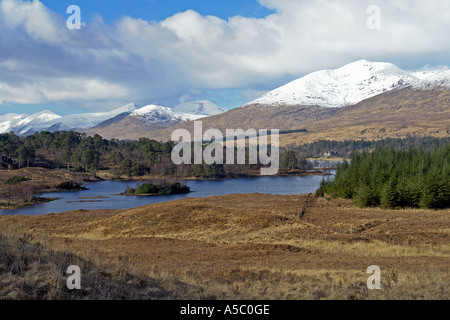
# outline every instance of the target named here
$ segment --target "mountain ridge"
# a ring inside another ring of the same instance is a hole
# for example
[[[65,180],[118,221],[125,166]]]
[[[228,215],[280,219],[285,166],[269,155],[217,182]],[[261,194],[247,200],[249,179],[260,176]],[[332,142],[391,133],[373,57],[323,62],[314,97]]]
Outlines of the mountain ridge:
[[[326,69],[313,72],[279,87],[248,103],[243,106],[255,104],[277,106],[291,106],[295,105],[331,107],[341,107],[356,104],[364,100],[391,90],[409,87],[439,86],[450,87],[450,72],[446,70],[439,70],[416,72],[407,72],[388,62],[373,62],[362,59],[336,69]]]
[[[436,110],[431,115],[439,125],[433,131],[429,125],[419,121],[427,130],[400,130],[402,134],[431,134],[444,131],[446,124],[441,122],[449,119],[447,111],[450,105],[447,95],[450,90],[450,70],[446,68],[417,71],[405,71],[388,62],[373,62],[366,60],[359,60],[336,69],[319,70],[279,87],[252,101],[239,107],[227,111],[211,102],[203,100],[180,104],[171,108],[157,105],[149,105],[138,108],[132,103],[107,113],[96,113],[73,115],[61,117],[50,111],[45,110],[30,116],[23,114],[14,114],[0,115],[0,133],[14,131],[23,135],[42,130],[77,130],[92,135],[98,133],[106,138],[133,139],[145,137],[161,140],[169,140],[174,129],[190,127],[192,121],[202,119],[205,128],[215,128],[223,131],[229,128],[254,129],[277,129],[286,131],[306,128],[310,131],[320,127],[319,123],[326,123],[331,128],[339,127],[346,132],[339,122],[342,118],[348,127],[355,127],[360,119],[372,117],[372,124],[383,127],[382,121],[393,122],[389,117],[395,117],[400,124],[412,116],[408,112],[415,112],[416,118],[430,116],[428,110]],[[339,133],[330,134],[328,127],[321,127],[322,134],[316,132],[317,137],[339,137]],[[348,138],[360,137],[355,130]],[[311,135],[305,133],[302,137],[307,137],[311,140]],[[385,136],[381,133],[372,136]],[[369,104],[373,110],[366,109]],[[423,104],[419,108],[417,102]],[[372,103],[377,100],[380,104]],[[370,120],[366,125],[371,126]],[[444,108],[438,110],[436,106]],[[362,135],[365,139],[369,135]],[[416,97],[416,101],[410,97]],[[440,118],[435,115],[440,114]]]
[[[302,144],[322,140],[356,140],[394,138],[400,138],[410,136],[427,136],[444,137],[450,135],[450,89],[442,88],[423,89],[411,87],[398,88],[364,100],[357,104],[337,108],[314,106],[270,106],[258,104],[248,105],[233,109],[223,114],[209,117],[202,119],[203,131],[212,128],[217,128],[223,132],[227,129],[278,129],[282,131],[296,130],[304,132],[289,133],[280,135],[280,145]],[[193,124],[191,120],[172,127],[150,133],[146,137],[165,142],[171,138],[171,133],[176,129],[185,129],[193,133]]]
[[[195,111],[195,102],[183,104],[185,108],[189,107],[195,114],[184,113],[175,111],[176,106],[172,108],[154,105],[149,105],[139,108],[133,103],[131,103],[107,112],[89,113],[73,114],[65,116],[60,116],[49,110],[44,110],[30,115],[9,113],[4,115],[0,115],[0,133],[6,133],[13,132],[20,135],[28,135],[40,131],[82,131],[89,130],[98,126],[107,127],[103,122],[113,123],[113,119],[121,115],[131,115],[137,117],[141,117],[144,122],[155,123],[159,121],[175,124],[182,121],[194,120],[211,114],[201,114],[200,110],[207,112],[208,108]],[[199,107],[207,103],[212,115],[225,110],[208,101],[200,101]],[[162,128],[161,124],[158,128]]]
[[[120,115],[96,126],[84,131],[89,135],[98,134],[107,139],[115,138],[134,139],[138,139],[151,133],[151,132],[160,130],[188,121],[196,120],[209,116],[199,113],[206,112],[211,112],[215,113],[219,112],[218,107],[212,103],[208,103],[209,110],[203,108],[204,101],[199,104],[200,108],[195,109],[195,103],[184,104],[181,108],[171,108],[155,105],[148,105],[135,110],[128,114]],[[197,114],[186,113],[180,112],[175,110],[185,110],[182,108],[188,108],[187,111],[193,111]]]

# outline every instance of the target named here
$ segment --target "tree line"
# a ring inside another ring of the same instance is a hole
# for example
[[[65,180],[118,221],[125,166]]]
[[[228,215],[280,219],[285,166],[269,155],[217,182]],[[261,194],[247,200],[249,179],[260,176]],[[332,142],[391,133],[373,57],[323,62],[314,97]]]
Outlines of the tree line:
[[[312,158],[321,156],[326,152],[334,152],[338,157],[349,158],[355,152],[366,150],[373,150],[385,147],[392,147],[396,149],[423,148],[428,151],[433,148],[437,148],[442,145],[450,143],[450,137],[441,138],[431,137],[408,137],[404,138],[388,138],[380,140],[347,140],[343,141],[329,140],[320,140],[315,142],[298,145],[294,143],[287,146],[286,149],[294,151],[298,159],[307,158]]]
[[[256,171],[261,168],[261,164],[249,164],[248,157],[245,165],[219,164],[190,164],[174,165],[171,159],[171,153],[175,144],[171,141],[164,142],[143,138],[132,140],[103,139],[100,135],[89,136],[83,133],[68,131],[60,131],[54,132],[42,131],[29,136],[21,137],[12,133],[0,134],[0,153],[1,157],[0,168],[7,169],[15,169],[25,167],[42,167],[52,169],[66,169],[73,172],[83,172],[95,175],[98,170],[106,170],[115,175],[125,175],[131,177],[137,177],[147,175],[183,177],[194,177],[216,179],[230,177],[238,177],[247,175],[250,171]],[[283,151],[281,155],[281,168],[292,168],[306,170],[311,168],[308,162],[303,159],[299,159],[291,153]]]
[[[437,209],[450,207],[450,143],[444,143],[430,149],[410,147],[406,150],[382,147],[370,152],[355,152],[351,157],[351,161],[343,163],[338,169],[334,180],[323,180],[320,187],[315,194],[319,197],[328,195],[334,198],[339,197],[353,200],[355,204],[361,207],[378,206],[385,208],[405,207]]]

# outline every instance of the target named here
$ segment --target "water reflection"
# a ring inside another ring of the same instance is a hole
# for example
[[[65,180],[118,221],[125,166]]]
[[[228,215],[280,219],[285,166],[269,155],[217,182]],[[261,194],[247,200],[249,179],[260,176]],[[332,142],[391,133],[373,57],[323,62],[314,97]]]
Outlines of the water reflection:
[[[15,210],[0,210],[0,215],[22,214],[25,215],[37,215],[83,209],[87,210],[102,209],[125,209],[150,204],[163,202],[192,197],[203,197],[241,193],[256,193],[285,195],[300,194],[315,192],[318,188],[323,176],[293,176],[289,177],[268,177],[248,178],[213,181],[187,181],[186,184],[190,187],[192,192],[188,194],[143,197],[118,195],[118,193],[124,192],[127,187],[135,187],[135,182],[111,181],[104,181],[86,184],[86,187],[90,190],[72,192],[56,193],[51,193],[43,195],[46,197],[60,199],[50,202],[36,205]]]

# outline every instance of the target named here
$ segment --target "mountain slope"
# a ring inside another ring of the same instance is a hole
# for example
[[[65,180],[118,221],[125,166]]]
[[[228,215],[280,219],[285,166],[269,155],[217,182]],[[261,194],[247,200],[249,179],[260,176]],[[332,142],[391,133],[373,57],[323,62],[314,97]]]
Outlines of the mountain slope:
[[[108,112],[75,114],[62,117],[49,110],[45,110],[31,115],[19,114],[7,114],[0,117],[0,133],[14,132],[19,135],[26,135],[45,130],[50,131],[78,131],[95,126],[104,121],[123,113],[128,113],[135,109],[135,105],[132,103]]]
[[[391,63],[377,62],[372,62],[364,60],[360,60],[333,70],[325,70],[314,72],[267,93],[261,97],[247,104],[247,105],[256,104],[276,106],[307,105],[307,106],[340,107],[348,105],[353,105],[363,100],[397,88],[402,88],[416,83],[419,79],[415,76],[407,72],[400,69]]]
[[[173,110],[177,112],[192,114],[197,115],[203,115],[208,116],[220,114],[226,112],[226,110],[209,101],[205,100],[201,100],[199,101],[195,101],[181,104],[174,107]]]
[[[256,104],[232,109],[225,113],[201,119],[204,131],[211,128],[218,129],[225,133],[226,129],[241,129],[245,130],[250,129],[269,129],[267,130],[276,129],[282,130],[299,129],[304,128],[314,122],[331,117],[337,112],[338,108],[328,108],[313,106],[299,106],[275,107]],[[165,129],[148,133],[146,136],[153,139],[165,141],[170,139],[173,131],[180,128],[187,129],[193,134],[193,121],[181,123],[175,126]]]
[[[282,135],[279,142],[283,145],[316,141],[321,139],[336,140],[355,139],[353,140],[368,139],[401,138],[409,136],[424,137],[428,136],[441,137],[448,137],[450,133],[450,89],[435,89],[426,90],[414,88],[403,88],[405,89],[394,90],[365,100],[353,106],[339,108],[333,116],[307,125],[308,132]]]
[[[450,70],[439,70],[441,71],[436,71],[428,73],[428,75],[423,78],[422,81],[418,82],[419,83],[414,84],[414,88],[423,89],[435,89],[433,88],[440,89],[438,88],[446,89],[450,89]]]
[[[450,70],[441,68],[440,69],[414,72],[407,72],[390,63],[382,62],[373,62],[365,60],[359,60],[337,69],[316,71],[267,93],[261,97],[245,105],[257,104],[275,106],[291,106],[295,105],[333,107],[341,107],[356,104],[364,100],[389,91],[409,87],[423,89],[441,87],[450,89]]]
[[[21,135],[30,133],[38,131],[46,130],[49,126],[49,124],[53,121],[61,119],[61,116],[58,115],[49,110],[46,110],[36,113],[19,120],[11,126],[11,130]]]
[[[112,137],[119,131],[123,132],[122,137],[127,139],[132,136],[136,137],[135,133],[139,133],[144,134],[150,131],[167,127],[185,121],[193,120],[211,115],[223,113],[225,110],[208,101],[195,101],[188,103],[182,104],[172,108],[150,105],[137,109],[134,103],[131,103],[111,111],[94,113],[74,114],[62,117],[50,111],[46,110],[40,112],[32,115],[9,113],[11,114],[0,115],[0,133],[4,133],[13,132],[19,135],[26,135],[45,130],[50,131],[84,131],[98,133],[102,133],[107,137]],[[132,125],[133,129],[128,134],[126,129],[121,130],[120,126],[126,123],[127,127]],[[125,121],[121,123],[127,116],[131,117]],[[138,128],[141,123],[143,128]]]
[[[450,70],[443,68],[439,69],[414,72],[406,72],[389,63],[360,60],[337,69],[317,71],[280,87],[241,107],[227,111],[208,101],[198,101],[182,104],[173,108],[151,105],[138,109],[131,104],[107,113],[93,113],[61,117],[49,111],[45,111],[31,116],[11,114],[0,116],[0,133],[12,131],[21,134],[27,134],[42,130],[73,130],[84,131],[90,134],[98,133],[106,138],[129,139],[136,139],[142,136],[166,141],[170,139],[173,131],[178,128],[185,128],[192,131],[192,120],[202,119],[204,130],[211,128],[220,129],[223,133],[227,129],[270,129],[289,130],[308,129],[308,133],[283,135],[284,140],[299,143],[322,139],[361,138],[396,137],[408,134],[421,135],[441,135],[450,127],[448,113],[449,103],[447,94],[450,90]]]
[[[196,115],[178,112],[175,111],[171,108],[155,105],[150,105],[134,110],[129,113],[125,113],[121,114],[85,131],[89,135],[99,134],[104,138],[109,139],[113,138],[120,139],[137,139],[146,136],[151,132],[173,126],[181,122],[198,119],[204,117],[204,115]]]
[[[309,106],[270,106],[254,104],[233,109],[223,114],[202,119],[203,131],[212,128],[217,128],[224,133],[226,129],[278,129],[282,131],[291,130],[307,129],[307,132],[298,132],[280,135],[280,141],[281,145],[308,143],[322,139],[330,140],[363,139],[401,138],[409,135],[418,136],[432,136],[441,137],[450,135],[450,89],[443,88],[423,89],[410,87],[389,91],[363,101],[355,105],[338,108],[317,107]],[[169,128],[149,133],[147,137],[163,141],[169,140],[174,129],[184,128],[193,133],[193,122],[185,122]]]
[[[3,133],[7,133],[11,132],[16,124],[17,123],[26,118],[29,115],[23,114],[19,114],[9,113],[4,115],[0,115],[0,134]]]
[[[82,131],[81,130],[93,127],[99,124],[120,114],[130,112],[136,109],[134,103],[129,104],[111,111],[107,112],[94,113],[76,114],[66,116],[52,122],[51,128],[53,132],[59,130],[61,131],[68,130]]]

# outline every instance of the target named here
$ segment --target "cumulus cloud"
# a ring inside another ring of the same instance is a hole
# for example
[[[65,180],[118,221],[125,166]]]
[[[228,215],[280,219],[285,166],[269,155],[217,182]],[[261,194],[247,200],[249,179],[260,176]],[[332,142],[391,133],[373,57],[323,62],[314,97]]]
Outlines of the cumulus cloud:
[[[40,1],[26,2],[21,2],[13,0],[3,0],[0,5],[0,9],[2,20],[5,26],[12,29],[21,28],[33,39],[51,42],[57,42],[61,37],[61,30],[56,25],[58,20]]]
[[[272,89],[286,79],[297,77],[318,69],[333,68],[361,58],[394,62],[402,67],[421,67],[426,64],[449,64],[450,56],[450,0],[314,0],[258,0],[261,4],[276,11],[263,19],[237,16],[224,20],[214,16],[204,16],[192,10],[178,13],[159,22],[152,22],[124,16],[111,25],[105,24],[99,16],[80,30],[68,30],[65,26],[65,16],[51,11],[38,1],[0,0],[0,101],[14,103],[42,103],[53,101],[77,101],[86,105],[107,105],[107,101],[154,103],[186,101],[187,97],[201,96],[203,92],[214,90],[242,90],[242,95],[250,95]],[[367,29],[367,7],[374,4],[380,8],[381,28],[376,31]]]

